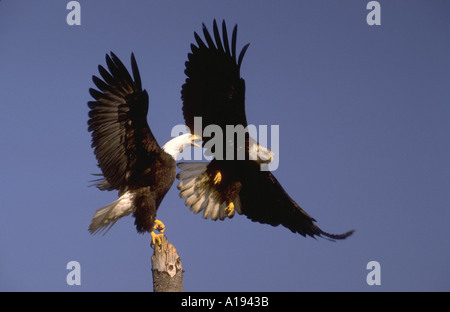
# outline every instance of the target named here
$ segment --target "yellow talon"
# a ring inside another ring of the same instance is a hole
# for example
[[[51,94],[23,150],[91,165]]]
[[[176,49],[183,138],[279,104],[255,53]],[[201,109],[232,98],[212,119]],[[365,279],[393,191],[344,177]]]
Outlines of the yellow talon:
[[[218,172],[217,173],[214,178],[214,184],[216,184],[220,183],[222,179],[222,175],[220,171]]]
[[[153,229],[158,231],[162,234],[155,234],[154,230],[150,233],[152,238],[152,241],[151,246],[160,245],[161,245],[161,238],[165,235],[161,233],[163,233],[165,229],[165,225],[159,220],[155,219]]]
[[[154,229],[160,231],[158,232],[163,233],[165,229],[165,225],[159,220],[155,219],[154,224]]]
[[[235,209],[234,208],[234,203],[232,202],[230,202],[225,209],[225,213],[226,213],[228,217],[232,217],[234,214]]]
[[[161,245],[162,242],[161,239],[164,235],[165,234],[155,234],[153,231],[149,234],[151,234],[152,240],[151,246],[160,245]]]

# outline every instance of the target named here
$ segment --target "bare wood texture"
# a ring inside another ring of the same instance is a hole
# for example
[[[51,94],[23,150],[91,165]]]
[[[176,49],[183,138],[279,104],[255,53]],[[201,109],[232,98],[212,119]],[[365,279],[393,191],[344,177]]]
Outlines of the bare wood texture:
[[[153,286],[154,292],[183,292],[183,273],[181,260],[174,246],[168,242],[165,236],[161,239],[161,245],[155,245],[153,254],[151,258],[152,262]]]

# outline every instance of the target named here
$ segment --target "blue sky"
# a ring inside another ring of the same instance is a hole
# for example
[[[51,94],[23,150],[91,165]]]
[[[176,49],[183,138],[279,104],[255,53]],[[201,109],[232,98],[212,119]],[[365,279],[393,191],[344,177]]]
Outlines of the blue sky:
[[[129,67],[129,55],[134,52],[139,65],[143,84],[150,96],[149,125],[161,145],[169,140],[172,127],[182,123],[180,89],[185,79],[184,66],[194,31],[200,32],[202,21],[211,28],[213,19],[225,19],[229,28],[238,23],[238,47],[251,42],[240,71],[246,82],[247,122],[257,125],[280,125],[279,166],[274,173],[289,194],[328,232],[339,233],[355,228],[355,234],[345,241],[336,242],[300,237],[283,228],[253,223],[242,215],[223,222],[214,222],[192,214],[179,197],[175,184],[161,205],[157,216],[166,224],[166,234],[180,254],[184,270],[184,288],[188,291],[449,291],[450,153],[450,26],[448,1],[381,1],[381,26],[369,26],[366,22],[368,1],[222,1],[81,1],[81,26],[69,26],[66,22],[66,1],[44,1],[2,0],[0,4],[0,106],[1,173],[0,178],[0,291],[152,291],[149,236],[137,234],[131,216],[121,220],[104,236],[91,236],[87,230],[95,210],[115,200],[117,194],[88,187],[93,173],[99,173],[86,127],[91,78],[107,52],[114,51]],[[381,286],[369,286],[366,281],[368,261],[379,261],[381,268]],[[81,266],[81,286],[68,286],[66,264],[77,260]]]

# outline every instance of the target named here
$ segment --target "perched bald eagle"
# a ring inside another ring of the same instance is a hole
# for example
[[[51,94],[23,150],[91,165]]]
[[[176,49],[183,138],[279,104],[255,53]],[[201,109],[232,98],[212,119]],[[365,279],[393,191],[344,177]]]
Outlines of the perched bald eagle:
[[[93,81],[99,90],[91,89],[89,91],[94,100],[88,102],[89,109],[88,131],[92,132],[92,146],[103,176],[97,185],[100,190],[118,190],[119,199],[103,208],[98,209],[93,218],[88,230],[93,234],[104,230],[108,231],[119,219],[132,213],[135,218],[136,229],[139,233],[150,232],[152,237],[152,245],[159,241],[161,234],[155,234],[153,230],[158,229],[161,233],[164,229],[164,224],[155,218],[158,207],[175,180],[177,155],[186,147],[195,144],[196,135],[186,134],[172,139],[161,148],[152,133],[147,122],[149,100],[147,91],[142,89],[141,81],[135,57],[131,54],[132,77],[117,56],[112,51],[110,56],[106,54],[106,62],[109,72],[99,64],[99,72],[103,80],[93,75]]]
[[[183,170],[176,176],[180,181],[178,185],[181,198],[186,198],[185,202],[195,214],[203,211],[203,217],[215,220],[222,220],[233,216],[235,212],[245,215],[253,221],[274,226],[282,225],[290,230],[303,236],[323,236],[333,239],[344,239],[353,233],[353,231],[338,235],[326,233],[315,224],[315,220],[300,207],[286,192],[271,172],[261,170],[261,163],[270,161],[272,156],[268,150],[246,135],[244,145],[224,139],[223,155],[215,156],[210,162],[192,163],[179,163],[178,167]],[[185,65],[186,80],[182,88],[183,113],[186,125],[197,135],[201,135],[208,125],[217,125],[225,132],[226,125],[248,127],[245,112],[245,83],[240,74],[240,69],[244,55],[249,45],[245,45],[237,56],[236,49],[237,25],[233,29],[230,48],[225,21],[222,24],[222,39],[215,19],[213,25],[213,38],[203,23],[204,42],[197,33],[193,33],[198,46],[191,44],[191,52]],[[245,151],[245,160],[225,158],[230,149]],[[194,117],[201,117],[202,127],[195,127]],[[204,147],[213,138],[203,136]]]

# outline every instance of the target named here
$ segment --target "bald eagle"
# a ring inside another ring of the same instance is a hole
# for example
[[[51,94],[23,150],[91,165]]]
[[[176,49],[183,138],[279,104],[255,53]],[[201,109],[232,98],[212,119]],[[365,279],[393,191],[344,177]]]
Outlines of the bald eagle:
[[[105,233],[121,218],[133,213],[136,228],[139,233],[151,232],[152,244],[158,243],[162,234],[155,234],[153,230],[165,231],[163,223],[156,219],[156,212],[166,194],[175,180],[176,168],[176,159],[183,149],[191,145],[195,145],[196,136],[189,133],[172,139],[161,148],[152,133],[146,119],[148,111],[149,99],[147,91],[142,89],[141,80],[134,54],[131,54],[132,77],[118,57],[112,51],[110,55],[106,55],[106,62],[109,72],[101,65],[97,68],[103,80],[94,75],[92,79],[98,90],[91,88],[89,91],[94,100],[88,102],[89,112],[88,131],[92,132],[92,147],[102,173],[103,178],[97,181],[98,188],[102,190],[118,190],[119,199],[110,204],[97,210],[89,227],[89,231],[93,234],[106,230]]]
[[[222,220],[233,217],[236,212],[244,215],[253,221],[274,226],[282,225],[293,232],[305,236],[322,236],[331,239],[344,239],[351,235],[353,231],[342,234],[330,234],[323,231],[315,224],[316,220],[304,211],[286,192],[271,172],[261,170],[261,164],[270,161],[272,157],[271,152],[246,134],[243,144],[223,139],[223,155],[215,156],[210,162],[188,163],[179,163],[178,166],[182,171],[178,173],[180,197],[186,198],[185,203],[195,213],[203,212],[203,217],[215,220]],[[203,23],[204,42],[196,32],[194,35],[197,45],[191,44],[191,51],[185,64],[186,80],[182,87],[181,94],[185,122],[194,134],[201,135],[207,126],[215,124],[225,131],[226,125],[247,127],[245,108],[245,82],[239,74],[244,55],[249,45],[245,45],[238,56],[236,51],[237,25],[233,29],[230,47],[225,21],[222,24],[222,39],[217,24],[214,19],[212,37]],[[225,158],[230,149],[245,151],[245,159]],[[196,127],[194,121],[195,117],[201,117],[202,127]],[[204,146],[216,136],[203,137]]]

